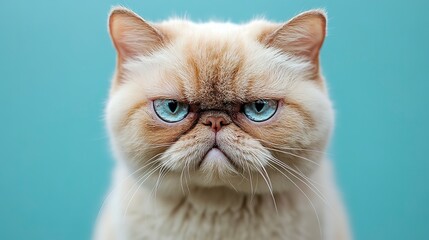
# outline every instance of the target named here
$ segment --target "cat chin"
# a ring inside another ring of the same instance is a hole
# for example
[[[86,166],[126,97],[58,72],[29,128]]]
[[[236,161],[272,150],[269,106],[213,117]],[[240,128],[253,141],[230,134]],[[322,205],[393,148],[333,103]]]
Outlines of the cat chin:
[[[240,195],[261,194],[271,194],[271,192],[276,193],[287,191],[294,187],[294,185],[285,183],[283,176],[274,175],[270,176],[270,181],[272,185],[268,185],[263,177],[257,173],[252,174],[251,183],[248,175],[245,179],[241,173],[237,173],[213,171],[211,168],[211,172],[197,171],[183,174],[181,178],[181,173],[171,172],[164,176],[160,184],[156,187],[159,194],[171,196],[176,195],[181,196],[191,194],[195,191],[211,191],[213,188],[228,189]],[[148,181],[148,188],[155,189],[156,182],[159,176],[153,176],[153,181]]]
[[[199,164],[199,170],[207,174],[208,179],[215,178],[223,179],[221,177],[226,177],[231,173],[237,173],[235,164],[218,148],[211,148]]]

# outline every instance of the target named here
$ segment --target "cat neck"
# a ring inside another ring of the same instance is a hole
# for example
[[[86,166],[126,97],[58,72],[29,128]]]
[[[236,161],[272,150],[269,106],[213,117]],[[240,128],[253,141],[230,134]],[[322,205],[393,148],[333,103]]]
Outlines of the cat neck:
[[[294,191],[287,191],[272,193],[256,193],[252,194],[248,193],[242,193],[226,187],[218,187],[214,188],[197,188],[184,198],[186,202],[194,207],[196,211],[204,211],[208,213],[213,212],[213,213],[234,212],[243,212],[241,211],[251,212],[260,210],[261,208],[269,212],[276,212],[287,209],[296,204],[297,199],[295,198],[296,194],[291,193]]]

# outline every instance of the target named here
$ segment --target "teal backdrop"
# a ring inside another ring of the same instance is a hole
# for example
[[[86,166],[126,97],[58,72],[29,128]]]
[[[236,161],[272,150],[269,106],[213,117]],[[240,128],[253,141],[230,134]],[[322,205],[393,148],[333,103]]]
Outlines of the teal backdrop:
[[[336,110],[337,124],[330,151],[336,167],[338,180],[349,212],[355,239],[372,240],[429,239],[429,160],[428,155],[429,109],[429,34],[428,1],[361,0],[357,1],[332,0],[212,1],[157,1],[47,0],[3,0],[0,4],[0,194],[0,239],[9,240],[63,240],[89,239],[97,213],[107,189],[113,165],[103,121],[103,111],[115,62],[115,53],[107,33],[107,15],[112,5],[122,4],[131,8],[148,20],[157,21],[173,16],[187,16],[194,20],[228,20],[241,23],[260,15],[278,21],[286,20],[299,12],[313,8],[325,8],[329,15],[329,33],[322,51],[322,61]]]

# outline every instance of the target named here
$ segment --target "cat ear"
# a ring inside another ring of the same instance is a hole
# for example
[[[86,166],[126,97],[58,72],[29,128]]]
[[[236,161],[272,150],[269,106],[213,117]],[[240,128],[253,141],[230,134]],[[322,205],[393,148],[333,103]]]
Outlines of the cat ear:
[[[300,14],[268,34],[263,38],[262,42],[268,46],[280,49],[287,53],[302,57],[317,63],[320,49],[323,43],[326,33],[326,13],[322,10],[312,10]]]
[[[140,55],[146,55],[161,47],[164,42],[164,37],[161,32],[132,11],[122,7],[114,7],[109,16],[109,32],[113,43],[117,51],[119,59],[122,60]]]

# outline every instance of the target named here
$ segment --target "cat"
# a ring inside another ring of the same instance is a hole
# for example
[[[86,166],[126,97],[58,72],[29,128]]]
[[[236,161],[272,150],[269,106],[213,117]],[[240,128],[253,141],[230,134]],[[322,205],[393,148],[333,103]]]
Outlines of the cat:
[[[181,19],[173,19],[158,23],[149,23],[127,8],[115,7],[110,14],[108,24],[110,36],[117,53],[117,64],[106,109],[107,126],[116,162],[111,190],[101,210],[94,233],[95,240],[126,239],[303,239],[347,240],[351,238],[346,214],[335,184],[330,162],[325,155],[334,122],[334,114],[320,66],[319,55],[326,33],[326,13],[322,10],[313,10],[301,13],[285,23],[276,23],[259,19],[242,25],[215,22],[197,23]]]

